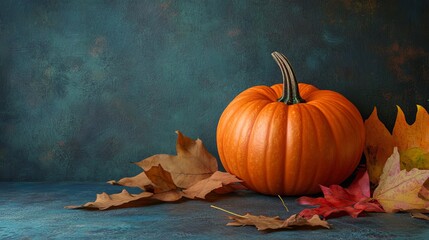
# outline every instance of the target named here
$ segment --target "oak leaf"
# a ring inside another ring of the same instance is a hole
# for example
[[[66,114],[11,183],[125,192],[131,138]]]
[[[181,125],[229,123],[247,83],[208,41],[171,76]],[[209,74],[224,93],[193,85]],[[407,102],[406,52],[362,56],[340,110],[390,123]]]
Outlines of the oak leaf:
[[[255,226],[259,231],[272,230],[290,229],[303,228],[330,228],[330,224],[325,220],[320,219],[319,215],[315,215],[308,219],[298,215],[299,214],[295,214],[286,219],[282,219],[278,216],[271,217],[260,215],[258,216],[248,213],[245,215],[240,215],[226,210],[212,205],[212,207],[231,214],[228,218],[234,221],[230,222],[226,226]]]
[[[208,178],[201,180],[192,186],[184,190],[183,191],[185,197],[192,199],[196,198],[200,198],[204,199],[206,195],[213,191],[217,193],[227,193],[233,190],[240,190],[245,189],[243,185],[235,183],[243,182],[235,176],[225,172],[217,171]]]
[[[429,179],[429,170],[422,170],[415,168],[409,171],[400,169],[400,156],[397,148],[395,147],[392,155],[387,160],[382,173],[378,187],[374,190],[373,197],[375,199],[381,204],[386,212],[390,212],[423,210],[429,210],[429,201],[419,197],[426,181]]]
[[[357,174],[355,179],[348,188],[344,188],[338,185],[331,185],[330,187],[320,186],[324,195],[324,197],[313,198],[304,196],[297,199],[298,203],[305,205],[318,205],[318,208],[305,209],[299,213],[300,216],[308,218],[314,215],[320,215],[326,218],[335,214],[347,214],[354,218],[363,212],[384,212],[380,205],[375,201],[370,198],[370,190],[369,177],[367,171],[360,170]]]
[[[251,215],[249,213],[243,216],[230,216],[229,218],[234,221],[227,224],[229,226],[242,226],[251,225],[256,227],[259,231],[270,230],[290,229],[294,229],[302,227],[325,228],[331,228],[328,222],[324,220],[320,219],[320,217],[316,215],[312,216],[311,218],[307,219],[296,214],[292,215],[288,219],[284,220],[277,216],[273,217],[262,216],[264,215],[259,216]]]
[[[138,194],[131,194],[124,189],[121,193],[113,194],[109,195],[104,192],[100,194],[97,194],[95,202],[89,202],[85,204],[76,206],[67,206],[64,208],[73,209],[95,209],[104,210],[115,207],[122,206],[126,204],[135,202],[141,200],[147,200],[154,195],[153,193],[147,192],[142,192]]]
[[[177,135],[176,150],[178,155],[157,154],[142,160],[140,162],[134,163],[146,171],[153,167],[160,165],[171,174],[173,180],[176,185],[181,188],[188,188],[200,180],[210,177],[212,174],[218,170],[217,160],[208,152],[200,139],[193,140],[183,134],[179,131],[176,131]],[[144,189],[148,182],[144,176],[144,172],[136,176],[124,178],[118,181],[109,181],[109,183],[132,187],[139,187]]]
[[[392,155],[394,146],[398,146],[398,150],[401,155],[401,164],[402,168],[410,169],[414,168],[427,169],[429,165],[427,155],[429,152],[429,113],[421,106],[417,104],[417,110],[415,122],[410,125],[406,122],[405,116],[401,108],[397,106],[397,115],[392,134],[388,131],[384,124],[380,121],[377,115],[377,110],[375,107],[369,118],[365,120],[366,138],[364,153],[366,158],[370,181],[375,184],[378,184],[384,165],[388,158]]]
[[[217,161],[205,148],[201,140],[193,140],[185,136],[177,130],[178,136],[176,146],[177,152],[177,156],[162,154],[155,155],[140,161],[137,165],[143,168],[144,172],[133,177],[123,178],[118,181],[109,181],[108,183],[115,185],[121,185],[129,187],[138,187],[144,190],[141,194],[130,194],[125,190],[118,194],[107,195],[106,193],[98,194],[96,200],[79,206],[69,206],[65,208],[92,208],[103,210],[114,208],[132,206],[141,206],[155,201],[170,202],[179,200],[183,198],[193,199],[198,198],[204,199],[210,192],[225,193],[246,188],[241,183],[242,181],[233,175],[223,172],[217,171]]]
[[[161,201],[168,202],[176,201],[182,198],[183,196],[181,189],[177,187],[173,181],[171,174],[162,168],[161,164],[157,166],[154,166],[145,172],[148,178],[152,182],[144,188],[149,189],[154,193],[152,197],[153,198]]]

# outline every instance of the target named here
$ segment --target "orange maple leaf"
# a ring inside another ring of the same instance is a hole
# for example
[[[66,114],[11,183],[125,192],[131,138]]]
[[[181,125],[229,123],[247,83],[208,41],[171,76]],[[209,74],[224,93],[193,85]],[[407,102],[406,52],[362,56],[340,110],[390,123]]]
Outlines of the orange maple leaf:
[[[392,134],[388,130],[385,126],[379,119],[377,115],[377,110],[375,107],[372,113],[366,121],[365,119],[366,139],[364,153],[366,158],[368,171],[371,183],[378,184],[384,166],[389,156],[393,154],[393,149],[396,145],[400,154],[410,155],[409,154],[408,150],[417,148],[420,156],[425,156],[425,153],[429,152],[429,114],[422,106],[417,105],[416,121],[410,126],[406,121],[405,116],[402,110],[398,105],[398,110],[396,119]],[[410,169],[414,167],[426,166],[426,164],[415,165],[414,159],[407,158],[401,158],[402,165]]]

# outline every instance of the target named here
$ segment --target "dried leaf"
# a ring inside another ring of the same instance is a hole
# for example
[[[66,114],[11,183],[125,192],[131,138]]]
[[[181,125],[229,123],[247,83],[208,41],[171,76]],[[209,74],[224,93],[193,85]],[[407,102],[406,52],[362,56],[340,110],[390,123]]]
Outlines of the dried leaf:
[[[150,185],[152,183],[146,175],[145,171],[133,177],[127,177],[123,178],[118,181],[112,180],[108,181],[107,183],[114,185],[117,185],[129,187],[139,187],[139,188],[144,190],[146,185],[147,186]]]
[[[372,183],[377,184],[382,173],[383,167],[387,159],[392,153],[394,145],[394,140],[390,133],[383,123],[379,119],[377,114],[377,110],[375,106],[373,111],[369,117],[364,123],[366,132],[366,136],[364,152],[366,158],[369,177]]]
[[[323,228],[331,228],[328,222],[324,220],[320,219],[320,217],[316,215],[312,216],[311,218],[307,219],[296,214],[292,215],[288,219],[284,220],[277,216],[273,217],[261,216],[263,215],[257,216],[249,214],[242,216],[235,216],[235,215],[228,217],[234,221],[227,224],[229,226],[244,226],[248,225],[255,226],[259,231],[270,230],[290,229],[294,229],[302,227]]]
[[[162,201],[167,202],[171,202],[176,201],[182,198],[183,196],[181,189],[176,186],[173,181],[170,173],[163,169],[161,165],[157,165],[159,166],[154,166],[145,172],[149,180],[150,178],[151,184],[144,187],[147,189],[154,189],[151,191],[155,193],[152,198]]]
[[[305,209],[299,213],[299,215],[308,218],[314,215],[320,215],[326,218],[336,213],[346,213],[354,218],[363,212],[384,212],[378,203],[370,198],[370,194],[369,177],[367,171],[359,171],[355,179],[348,188],[344,188],[338,185],[331,185],[330,187],[320,186],[325,197],[314,198],[306,197],[301,197],[297,199],[298,203],[305,205],[319,205],[319,207],[311,209]]]
[[[123,178],[116,182],[113,180],[109,181],[110,184],[119,185],[130,187],[138,187],[145,190],[150,190],[145,188],[151,185],[151,181],[147,177],[145,172],[154,167],[161,165],[165,170],[171,174],[174,184],[180,188],[187,188],[194,184],[200,180],[210,177],[218,169],[217,160],[208,152],[200,139],[193,140],[183,134],[179,131],[176,131],[177,135],[176,147],[177,155],[157,154],[135,163],[145,171],[133,177],[129,177]]]
[[[108,183],[115,185],[121,185],[131,187],[138,187],[146,191],[139,194],[129,194],[125,189],[122,193],[109,195],[105,193],[98,194],[95,202],[91,202],[78,206],[70,206],[66,208],[93,208],[103,210],[115,207],[126,207],[128,203],[139,203],[144,206],[147,202],[159,201],[166,202],[178,201],[184,197],[192,199],[197,197],[203,199],[211,192],[224,193],[245,188],[240,184],[241,180],[228,173],[217,171],[217,161],[205,148],[200,139],[193,140],[178,132],[178,135],[176,147],[178,155],[174,156],[163,154],[158,154],[141,161],[137,165],[141,166],[145,171],[131,178],[124,178],[118,181],[109,181]],[[145,202],[141,201],[144,198]]]
[[[219,189],[218,193],[222,192],[221,188],[225,188],[224,190],[228,191],[231,184],[232,185],[236,185],[235,183],[243,182],[235,176],[228,173],[224,172],[217,171],[212,175],[208,178],[201,180],[192,186],[184,190],[185,197],[192,199],[197,198],[195,197],[204,199],[208,193]],[[237,185],[242,186],[241,183]]]
[[[106,193],[97,194],[96,200],[93,202],[89,202],[85,204],[77,206],[66,206],[66,208],[71,209],[81,209],[85,208],[94,209],[105,210],[113,207],[117,207],[125,204],[137,201],[143,199],[148,199],[152,197],[153,193],[148,192],[144,192],[137,194],[132,194],[128,193],[124,188],[121,193],[109,195]]]
[[[425,181],[429,178],[429,170],[420,170],[415,168],[410,171],[402,170],[400,168],[400,156],[397,148],[395,146],[393,155],[387,160],[383,170],[378,187],[374,190],[373,198],[377,200],[382,205],[386,212],[409,211],[418,209],[425,210],[429,210],[429,201],[423,199],[419,197],[419,194]]]
[[[169,172],[165,171],[161,165],[157,165],[159,166],[154,166],[145,172],[149,180],[151,181],[150,186],[154,189],[154,193],[160,193],[167,192],[173,190],[177,190],[178,188],[173,181],[171,174]],[[147,185],[146,188],[148,188]]]
[[[180,200],[183,196],[183,195],[182,191],[178,190],[170,190],[170,191],[158,193],[153,195],[152,198],[163,202],[172,202]]]
[[[248,213],[245,215],[240,215],[216,206],[211,205],[211,207],[225,212],[233,215],[228,217],[234,221],[227,224],[229,226],[255,226],[259,231],[269,230],[294,229],[302,227],[311,228],[319,228],[321,227],[326,228],[330,228],[330,224],[326,221],[321,219],[317,214],[307,219],[295,214],[291,216],[286,220],[282,219],[278,216],[272,217],[262,216],[264,215],[256,216]]]

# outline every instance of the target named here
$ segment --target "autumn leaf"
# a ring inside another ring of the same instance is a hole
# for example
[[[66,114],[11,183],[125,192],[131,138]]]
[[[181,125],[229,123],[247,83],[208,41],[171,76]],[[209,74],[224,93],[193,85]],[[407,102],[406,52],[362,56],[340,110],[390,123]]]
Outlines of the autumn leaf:
[[[168,202],[176,201],[182,198],[183,196],[181,189],[177,187],[173,181],[171,174],[162,168],[161,164],[157,166],[153,166],[148,171],[147,169],[146,174],[148,178],[152,183],[144,188],[151,189],[154,193],[152,197],[153,198],[161,201]]]
[[[89,202],[85,204],[76,206],[67,206],[64,208],[73,209],[95,209],[104,210],[115,207],[122,206],[126,204],[138,201],[144,199],[148,199],[153,196],[153,193],[147,192],[142,192],[138,194],[131,194],[124,189],[121,193],[113,194],[109,195],[106,193],[97,194],[95,202]]]
[[[108,183],[112,185],[116,185],[132,187],[138,187],[144,190],[146,186],[148,186],[152,183],[147,176],[145,172],[141,172],[141,173],[133,177],[126,177],[119,180],[120,181],[111,180],[106,183]]]
[[[398,151],[400,152],[414,147],[418,147],[427,152],[429,151],[429,115],[427,111],[421,106],[417,104],[417,110],[415,122],[410,126],[406,121],[405,116],[401,108],[397,106],[398,110],[396,121],[393,130],[392,135],[394,139],[394,144],[398,147]]]
[[[154,193],[158,193],[165,192],[178,189],[173,180],[171,174],[167,171],[165,171],[161,165],[157,165],[159,166],[154,166],[149,169],[145,172],[148,178],[151,182],[151,184],[150,184],[144,188],[149,188],[153,189]]]
[[[198,198],[204,199],[209,193],[214,192],[219,194],[226,193],[237,190],[246,189],[241,183],[242,181],[233,175],[225,172],[221,172],[217,170],[217,161],[205,148],[201,140],[193,140],[185,136],[178,131],[178,135],[176,147],[178,155],[174,156],[165,154],[159,154],[145,159],[136,164],[145,171],[135,176],[124,178],[118,181],[109,181],[108,183],[115,185],[121,185],[129,187],[137,187],[145,191],[139,194],[130,194],[125,190],[118,194],[107,195],[106,193],[98,194],[96,200],[79,206],[69,206],[66,208],[92,208],[102,210],[113,208],[132,206],[141,206],[155,201],[168,202],[177,201],[183,198],[191,199]]]
[[[367,166],[371,183],[378,184],[384,165],[387,159],[393,153],[393,149],[396,145],[401,156],[400,161],[403,168],[410,169],[414,168],[425,169],[429,169],[429,164],[428,160],[429,152],[429,115],[425,109],[421,106],[417,105],[416,121],[411,125],[409,125],[401,108],[397,106],[397,115],[392,134],[388,131],[384,124],[378,119],[376,107],[365,123],[366,137],[364,152],[367,162]]]
[[[200,180],[210,177],[215,172],[218,170],[217,160],[208,152],[200,139],[195,140],[195,141],[184,135],[180,131],[176,131],[178,136],[177,138],[176,147],[177,155],[159,154],[151,156],[136,163],[134,163],[146,171],[155,166],[161,165],[164,169],[170,173],[175,184],[181,188],[188,188]],[[144,172],[136,176],[124,178],[118,181],[109,181],[109,183],[132,187],[139,187],[143,189],[148,185],[147,179],[144,176]]]
[[[429,169],[429,152],[425,151],[419,147],[415,147],[407,149],[401,152],[400,153],[400,163],[401,169],[405,169],[408,171],[412,169],[412,168],[425,169]]]
[[[382,173],[378,187],[374,190],[373,197],[375,199],[381,204],[386,212],[410,211],[413,210],[429,210],[429,201],[419,197],[422,188],[429,177],[429,170],[422,170],[415,168],[409,171],[400,169],[400,156],[397,148],[395,146],[394,153],[387,160]]]
[[[216,193],[227,193],[233,190],[239,190],[246,189],[240,184],[235,184],[237,183],[243,182],[235,176],[225,172],[217,171],[208,178],[201,180],[192,186],[184,190],[183,189],[184,196],[191,199],[198,198],[204,199],[207,194],[215,190]]]
[[[215,206],[211,207],[221,210],[230,214],[229,219],[233,220],[233,222],[228,223],[227,226],[255,226],[259,231],[270,230],[292,229],[301,228],[330,228],[330,224],[326,221],[321,219],[317,214],[308,219],[295,214],[286,219],[282,219],[278,216],[270,217],[264,216],[262,215],[258,216],[247,213],[246,215],[240,215]]]
[[[385,163],[387,159],[392,153],[394,145],[393,138],[388,130],[385,126],[379,119],[377,114],[377,110],[375,106],[373,111],[369,117],[364,123],[366,132],[366,136],[364,152],[366,159],[369,178],[372,183],[377,184],[382,172]]]
[[[355,179],[348,188],[344,188],[338,185],[331,185],[330,187],[320,186],[324,195],[324,197],[313,198],[304,196],[297,199],[297,202],[303,205],[318,205],[318,208],[305,209],[299,213],[299,215],[306,218],[310,218],[314,215],[320,215],[326,218],[335,214],[341,214],[345,213],[355,218],[363,212],[384,212],[378,203],[370,198],[370,192],[369,177],[367,172],[360,170]]]

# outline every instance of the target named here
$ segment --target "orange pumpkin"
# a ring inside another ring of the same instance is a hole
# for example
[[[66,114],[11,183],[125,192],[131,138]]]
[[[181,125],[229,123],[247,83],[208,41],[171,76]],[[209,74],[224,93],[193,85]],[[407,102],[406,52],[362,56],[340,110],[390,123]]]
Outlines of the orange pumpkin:
[[[342,95],[336,92],[327,90],[320,90],[309,84],[298,84],[291,66],[286,57],[280,53],[274,52],[272,55],[281,69],[284,83],[271,86],[257,86],[249,88],[238,95],[226,108],[220,118],[217,129],[217,145],[221,161],[226,170],[242,179],[250,189],[264,194],[279,195],[296,195],[311,194],[320,192],[319,184],[327,186],[340,183],[352,174],[359,163],[362,155],[365,137],[365,131],[362,117],[356,107]]]

